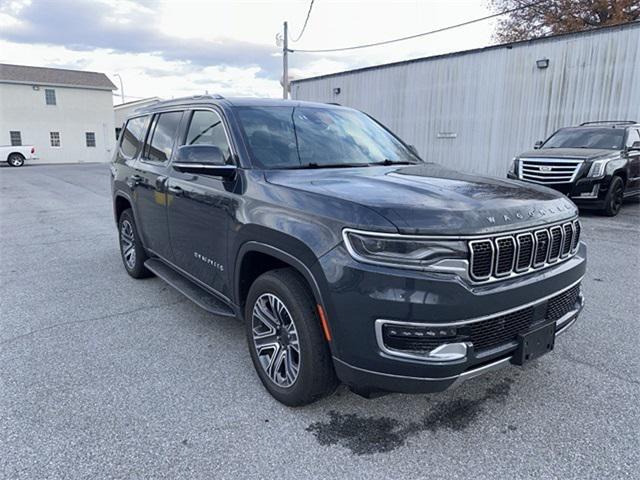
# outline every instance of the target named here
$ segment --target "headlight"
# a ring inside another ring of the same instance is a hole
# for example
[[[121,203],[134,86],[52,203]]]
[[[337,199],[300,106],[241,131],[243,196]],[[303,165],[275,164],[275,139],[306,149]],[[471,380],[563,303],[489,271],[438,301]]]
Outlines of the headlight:
[[[509,168],[508,173],[512,174],[517,175],[518,165],[519,159],[518,157],[514,157]]]
[[[605,169],[609,159],[604,159],[602,160],[597,160],[593,161],[588,174],[588,177],[599,177],[603,176]]]
[[[456,240],[422,239],[417,237],[387,234],[380,234],[356,231],[346,229],[343,233],[346,246],[351,255],[357,260],[367,263],[381,264],[421,270],[432,269],[433,266],[446,260],[468,259],[467,242]]]

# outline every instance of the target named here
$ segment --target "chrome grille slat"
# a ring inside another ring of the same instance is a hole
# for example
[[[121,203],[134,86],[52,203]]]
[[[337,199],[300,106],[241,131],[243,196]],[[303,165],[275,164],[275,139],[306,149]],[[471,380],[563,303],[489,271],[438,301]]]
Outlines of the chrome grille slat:
[[[577,252],[581,228],[579,221],[576,219],[569,222],[549,226],[545,228],[486,238],[470,240],[469,245],[470,255],[469,270],[470,278],[474,281],[479,282],[502,279],[534,271],[567,259]]]
[[[572,222],[568,222],[562,226],[564,234],[564,240],[561,252],[561,258],[565,257],[569,254],[572,249],[572,245],[574,232],[574,227]]]
[[[517,249],[517,257],[515,271],[520,272],[527,270],[532,264],[535,251],[535,242],[533,234],[529,232],[517,235],[516,237]]]
[[[579,239],[581,231],[581,226],[580,221],[576,219],[573,223],[574,231],[574,236],[573,238],[571,251],[574,252],[576,251],[579,243]]]
[[[547,261],[550,263],[552,263],[558,260],[561,251],[563,238],[563,229],[559,226],[555,226],[549,229],[550,235],[551,236],[549,254]]]
[[[536,158],[522,158],[519,163],[519,170],[518,175],[520,179],[544,184],[551,183],[569,183],[573,182],[584,160],[558,159]]]

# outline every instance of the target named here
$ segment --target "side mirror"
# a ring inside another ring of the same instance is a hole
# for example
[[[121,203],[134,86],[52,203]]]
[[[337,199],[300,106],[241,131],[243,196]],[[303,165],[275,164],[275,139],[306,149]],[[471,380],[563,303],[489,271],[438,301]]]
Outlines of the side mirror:
[[[236,170],[236,166],[226,164],[221,149],[213,145],[185,145],[178,148],[175,159],[173,160],[172,167],[178,171],[188,173],[218,176],[227,178],[234,177]]]
[[[534,145],[534,149],[540,149],[542,146],[544,142],[542,141],[536,141]]]
[[[409,151],[419,158],[420,158],[419,152],[418,152],[417,148],[413,145],[407,145]]]
[[[627,151],[640,151],[640,141],[635,141],[631,146],[627,148]]]

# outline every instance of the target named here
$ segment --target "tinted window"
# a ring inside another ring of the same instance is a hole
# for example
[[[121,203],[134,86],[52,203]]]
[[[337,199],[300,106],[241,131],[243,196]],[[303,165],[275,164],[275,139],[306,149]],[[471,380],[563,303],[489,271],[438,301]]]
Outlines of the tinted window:
[[[386,161],[415,163],[420,161],[402,143],[384,128],[366,115],[354,110],[330,108],[286,107],[238,107],[238,114],[254,160],[264,168],[281,168],[306,166],[365,165]]]
[[[146,146],[145,158],[152,161],[165,162],[171,157],[173,147],[179,124],[182,116],[182,112],[169,112],[160,114],[156,117],[150,133],[148,142]]]
[[[226,163],[232,163],[231,151],[226,136],[223,123],[221,118],[216,112],[210,111],[195,111],[192,116],[186,139],[186,145],[213,145],[218,147],[222,152],[223,156],[226,160]]]
[[[144,134],[145,124],[147,117],[138,117],[128,120],[124,128],[124,130],[121,136],[121,150],[124,155],[129,158],[135,157],[140,149]]]
[[[639,142],[640,140],[640,133],[638,130],[634,129],[629,129],[628,134],[627,140],[625,145],[629,147],[631,147],[635,142]]]
[[[604,149],[610,149],[617,150],[622,149],[624,137],[624,129],[608,128],[566,128],[558,131],[546,141],[542,148],[581,148]]]

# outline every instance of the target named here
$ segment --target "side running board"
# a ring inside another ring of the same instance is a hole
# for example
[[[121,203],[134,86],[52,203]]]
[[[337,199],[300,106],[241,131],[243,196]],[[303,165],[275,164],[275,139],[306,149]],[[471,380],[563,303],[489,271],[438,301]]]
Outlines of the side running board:
[[[214,315],[226,317],[235,317],[233,310],[224,302],[170,267],[161,261],[153,258],[145,261],[145,267],[200,307]]]

